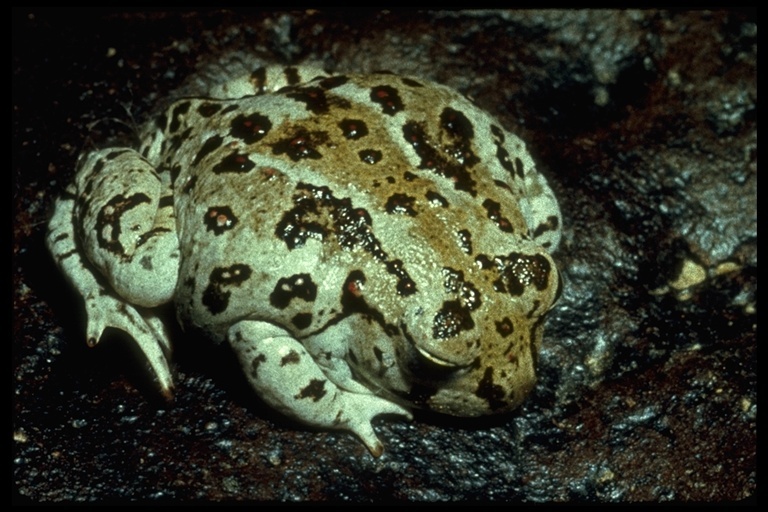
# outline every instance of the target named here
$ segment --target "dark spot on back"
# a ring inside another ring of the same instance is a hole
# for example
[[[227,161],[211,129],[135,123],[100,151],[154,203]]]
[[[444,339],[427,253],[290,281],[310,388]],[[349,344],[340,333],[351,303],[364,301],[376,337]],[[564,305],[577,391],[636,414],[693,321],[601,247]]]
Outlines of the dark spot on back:
[[[440,116],[440,126],[449,137],[445,138],[454,142],[448,149],[455,159],[463,165],[471,168],[481,160],[476,156],[472,150],[472,141],[474,137],[474,130],[472,124],[463,113],[447,106],[442,112]]]
[[[452,294],[456,295],[459,299],[461,307],[469,311],[477,310],[482,303],[480,293],[472,282],[466,280],[463,271],[450,268],[445,266],[442,270],[444,277],[444,287],[446,292]]]
[[[479,265],[479,268],[483,270],[493,268],[494,264],[490,258],[490,257],[484,254],[480,254],[475,258],[475,262]]]
[[[198,113],[203,117],[211,117],[222,108],[222,105],[218,103],[204,103],[199,105],[197,109]]]
[[[538,225],[534,231],[533,236],[535,238],[539,237],[544,233],[548,231],[554,231],[558,229],[559,223],[559,218],[553,215],[547,217],[547,221]]]
[[[453,181],[455,189],[469,192],[473,197],[477,194],[476,183],[463,163],[465,161],[463,151],[460,147],[455,154],[446,156],[446,151],[436,149],[434,141],[430,140],[424,128],[419,122],[409,121],[403,125],[403,133],[406,143],[411,145],[421,160],[418,166],[419,169],[430,169],[440,176]]]
[[[345,138],[352,140],[356,140],[366,136],[369,132],[366,124],[364,121],[356,119],[345,119],[339,122],[339,125]]]
[[[230,207],[226,206],[216,206],[212,207],[209,207],[204,217],[203,221],[206,226],[206,231],[213,231],[217,236],[233,228],[238,222],[238,218],[235,216]]]
[[[327,90],[335,88],[340,86],[348,82],[348,77],[343,75],[334,75],[334,76],[322,78],[319,83],[320,87],[321,87]]]
[[[204,291],[202,297],[202,302],[213,315],[223,312],[227,309],[231,292],[227,288],[239,286],[245,281],[250,278],[252,271],[250,267],[244,264],[235,264],[229,267],[217,267],[213,269],[209,277],[208,285]]]
[[[253,169],[255,165],[249,158],[247,154],[241,154],[236,151],[223,158],[220,162],[213,166],[212,171],[217,174],[230,172],[231,173],[246,173]]]
[[[500,292],[506,292],[514,296],[522,295],[525,291],[526,286],[532,285],[539,291],[544,290],[548,284],[551,267],[549,261],[543,256],[539,254],[529,255],[518,253],[510,253],[508,257],[497,257],[496,260],[501,264],[500,277],[494,283],[494,289]]]
[[[303,159],[320,159],[323,155],[317,150],[317,146],[324,143],[328,140],[328,136],[323,132],[309,132],[301,128],[293,135],[282,139],[273,144],[273,154],[278,155],[287,155],[292,161],[296,162]]]
[[[232,103],[223,109],[220,114],[223,115],[239,109],[239,104],[237,103]]]
[[[292,324],[299,329],[306,329],[311,325],[313,317],[311,313],[297,313],[291,320]]]
[[[268,117],[258,113],[253,113],[247,116],[241,114],[233,119],[230,126],[230,135],[240,139],[248,144],[252,144],[264,138],[272,128],[272,124]]]
[[[438,205],[444,207],[448,207],[448,202],[446,198],[440,194],[436,192],[429,190],[431,191],[427,191],[425,195],[427,199],[431,204]]]
[[[501,204],[490,199],[486,199],[482,204],[485,209],[486,209],[488,218],[498,226],[501,231],[511,233],[515,231],[508,219],[501,214]]]
[[[274,307],[280,309],[285,309],[294,298],[303,300],[306,302],[311,302],[315,300],[317,295],[317,286],[312,280],[310,274],[302,273],[279,279],[270,295],[270,304]]]
[[[403,267],[403,262],[398,259],[386,263],[386,268],[389,273],[394,275],[398,278],[398,282],[396,286],[396,290],[400,296],[409,296],[417,292],[416,285],[407,272]]]
[[[403,110],[403,104],[396,89],[387,85],[379,85],[381,86],[376,86],[371,89],[370,98],[373,102],[380,105],[383,113],[390,115],[394,115]]]
[[[214,135],[205,141],[195,157],[191,165],[197,165],[203,158],[211,153],[217,149],[222,145],[223,139],[220,135]]]
[[[462,306],[458,300],[445,301],[441,310],[437,312],[433,320],[433,338],[438,339],[444,339],[456,336],[463,331],[472,329],[475,325],[468,309]]]
[[[305,105],[306,109],[316,115],[327,113],[329,109],[328,106],[328,102],[324,90],[318,87],[302,87],[286,93],[286,96]]]
[[[377,150],[371,149],[361,150],[359,153],[359,157],[362,162],[370,164],[375,164],[379,162],[382,158],[382,152]]]
[[[387,213],[392,214],[404,214],[412,217],[417,215],[417,213],[414,207],[415,197],[400,193],[395,193],[389,197],[385,206]]]

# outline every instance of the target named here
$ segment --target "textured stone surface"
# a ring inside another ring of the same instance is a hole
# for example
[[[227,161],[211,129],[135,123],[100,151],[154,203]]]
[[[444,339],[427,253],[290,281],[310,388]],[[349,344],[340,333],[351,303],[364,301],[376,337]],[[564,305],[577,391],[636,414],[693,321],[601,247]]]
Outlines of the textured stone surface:
[[[22,501],[224,500],[469,500],[524,501],[742,500],[756,492],[756,166],[756,13],[737,11],[503,11],[340,14],[333,12],[146,12],[18,10],[14,12],[13,67],[13,479],[16,498]],[[93,142],[118,133],[128,138],[157,102],[201,64],[230,49],[251,49],[271,62],[319,61],[334,71],[388,69],[435,79],[470,95],[526,141],[560,199],[565,225],[565,240],[555,257],[565,277],[565,294],[548,318],[538,389],[518,412],[488,421],[464,421],[421,415],[412,423],[382,420],[376,426],[388,448],[380,459],[372,459],[361,444],[347,434],[310,431],[276,415],[251,394],[229,352],[174,332],[176,397],[172,404],[163,403],[132,345],[119,335],[105,337],[96,350],[85,347],[82,304],[58,273],[42,242],[51,202],[72,176],[76,155]]]

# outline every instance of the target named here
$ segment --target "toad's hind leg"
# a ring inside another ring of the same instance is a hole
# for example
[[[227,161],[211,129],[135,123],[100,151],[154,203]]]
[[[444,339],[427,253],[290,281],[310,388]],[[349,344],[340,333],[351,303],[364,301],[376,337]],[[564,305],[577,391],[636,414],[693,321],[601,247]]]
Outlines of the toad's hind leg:
[[[231,327],[228,334],[229,341],[240,361],[249,382],[265,402],[288,416],[313,426],[351,431],[359,437],[374,456],[380,456],[384,447],[372,429],[371,420],[380,414],[393,414],[411,418],[411,414],[403,407],[371,394],[346,391],[338,387],[328,379],[305,348],[286,331],[272,324],[258,321],[244,320]]]
[[[84,299],[87,313],[87,341],[90,346],[97,344],[105,328],[112,327],[126,332],[134,339],[147,358],[164,394],[171,396],[172,380],[167,360],[171,345],[164,325],[153,310],[147,308],[168,302],[172,297],[177,278],[179,254],[172,209],[162,206],[168,190],[150,164],[134,151],[129,149],[95,151],[82,160],[75,181],[57,201],[47,236],[47,244],[58,265]]]
[[[145,307],[153,307],[172,301],[177,281],[180,256],[169,173],[159,175],[151,164],[135,150],[124,148],[112,148],[91,152],[81,163],[75,178],[76,207],[72,221],[82,241],[82,249],[88,259],[100,272],[119,296],[128,302]]]

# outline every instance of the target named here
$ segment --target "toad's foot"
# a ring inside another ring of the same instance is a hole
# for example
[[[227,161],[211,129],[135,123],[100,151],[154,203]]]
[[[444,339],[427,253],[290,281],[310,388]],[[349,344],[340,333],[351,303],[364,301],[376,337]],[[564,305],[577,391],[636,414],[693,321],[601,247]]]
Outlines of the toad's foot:
[[[358,436],[374,456],[380,456],[383,451],[383,445],[373,430],[371,423],[374,417],[384,414],[399,415],[411,419],[411,413],[399,405],[371,394],[355,393],[343,390],[326,377],[302,344],[281,328],[265,322],[245,320],[234,325],[229,331],[229,340],[238,357],[251,385],[268,404],[289,416],[310,425],[327,428],[347,430]]]

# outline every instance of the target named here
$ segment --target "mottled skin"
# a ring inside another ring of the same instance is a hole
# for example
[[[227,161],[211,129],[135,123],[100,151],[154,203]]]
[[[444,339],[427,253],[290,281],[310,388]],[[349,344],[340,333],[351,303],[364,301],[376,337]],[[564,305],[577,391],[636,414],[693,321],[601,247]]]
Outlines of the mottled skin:
[[[61,267],[86,300],[89,344],[95,344],[107,325],[128,331],[146,354],[164,392],[170,392],[172,381],[167,362],[171,344],[152,308],[175,300],[180,325],[232,346],[251,385],[266,402],[290,416],[313,425],[351,430],[378,456],[383,449],[370,424],[377,414],[409,415],[413,406],[459,416],[474,416],[506,412],[518,406],[533,387],[543,318],[558,296],[561,282],[551,255],[560,239],[560,215],[556,200],[519,139],[457,92],[427,81],[388,74],[319,76],[306,70],[266,68],[211,88],[211,98],[186,98],[173,103],[157,121],[147,125],[141,148],[105,148],[82,157],[74,183],[57,203],[47,242]]]

